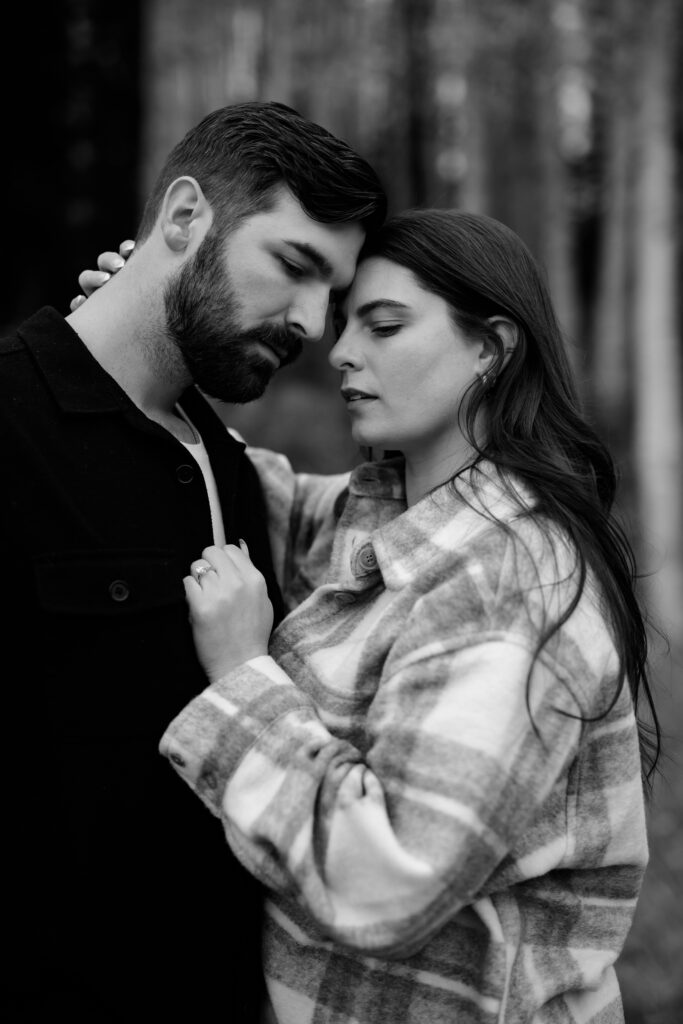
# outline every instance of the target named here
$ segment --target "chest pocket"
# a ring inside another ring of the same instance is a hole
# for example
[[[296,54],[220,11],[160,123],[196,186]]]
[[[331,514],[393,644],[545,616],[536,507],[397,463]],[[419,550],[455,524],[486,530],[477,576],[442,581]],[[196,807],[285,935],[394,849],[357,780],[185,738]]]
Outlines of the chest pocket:
[[[91,616],[125,616],[185,602],[182,575],[187,574],[187,567],[182,568],[173,552],[161,550],[107,550],[94,552],[76,551],[42,554],[34,559],[36,593],[39,606],[46,612]]]

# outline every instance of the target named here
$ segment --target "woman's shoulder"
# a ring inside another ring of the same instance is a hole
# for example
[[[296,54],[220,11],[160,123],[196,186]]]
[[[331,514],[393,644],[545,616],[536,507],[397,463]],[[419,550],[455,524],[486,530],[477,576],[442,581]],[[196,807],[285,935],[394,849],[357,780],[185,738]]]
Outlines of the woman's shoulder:
[[[282,504],[305,506],[309,515],[314,515],[319,519],[332,511],[340,495],[348,487],[349,473],[324,474],[295,471],[288,457],[284,454],[260,447],[247,446],[246,454],[257,470],[269,507],[274,505],[278,507]]]
[[[291,604],[290,591],[304,564],[313,558],[317,565],[326,565],[333,542],[340,513],[345,501],[349,476],[348,472],[329,475],[295,472],[287,455],[263,448],[247,446],[246,455],[256,470],[265,502],[272,556],[277,576],[287,604]]]
[[[453,551],[453,569],[441,595],[450,587],[457,591],[463,587],[463,576],[467,576],[482,599],[482,613],[501,628],[519,632],[533,642],[554,622],[560,622],[563,639],[586,637],[600,659],[614,649],[600,586],[587,558],[564,527],[543,513],[531,487],[522,480],[508,476],[504,478],[485,465],[477,474],[464,482],[463,498],[472,505],[474,519],[479,520],[479,528],[472,530],[462,549]]]
[[[483,558],[490,550],[498,560],[502,546],[516,554],[516,568],[524,583],[530,573],[542,583],[560,582],[570,579],[580,559],[576,545],[565,528],[543,511],[538,497],[531,484],[515,474],[499,472],[491,463],[481,462],[465,481],[463,498],[484,521],[484,528],[479,531],[477,550]]]

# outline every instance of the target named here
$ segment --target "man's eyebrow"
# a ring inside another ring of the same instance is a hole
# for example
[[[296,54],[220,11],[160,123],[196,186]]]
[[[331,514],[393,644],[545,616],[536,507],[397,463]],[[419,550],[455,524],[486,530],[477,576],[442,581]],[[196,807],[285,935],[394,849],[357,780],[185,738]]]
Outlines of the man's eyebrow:
[[[379,308],[384,308],[393,309],[401,311],[408,310],[410,306],[397,300],[385,299],[379,299],[363,304],[356,312],[357,317],[362,317]]]
[[[308,243],[285,239],[285,244],[297,250],[300,254],[308,259],[325,278],[330,278],[333,274],[333,268],[329,261],[315,248]]]

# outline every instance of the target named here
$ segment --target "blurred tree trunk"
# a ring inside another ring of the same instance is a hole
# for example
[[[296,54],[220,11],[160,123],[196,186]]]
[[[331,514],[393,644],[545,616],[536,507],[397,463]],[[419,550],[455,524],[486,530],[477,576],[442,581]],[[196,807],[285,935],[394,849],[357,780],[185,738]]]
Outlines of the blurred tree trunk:
[[[558,101],[558,83],[568,58],[560,23],[555,17],[556,3],[546,0],[506,3],[501,0],[485,0],[480,4],[468,6],[470,50],[467,62],[466,175],[461,192],[464,207],[494,216],[510,226],[522,237],[545,270],[560,323],[571,344],[576,341],[578,297],[573,266],[573,235],[567,169],[561,146],[562,121]],[[575,0],[568,0],[564,7],[572,7]]]
[[[295,106],[297,102],[295,98],[296,72],[301,66],[294,44],[297,34],[300,16],[299,6],[296,0],[265,0],[264,9],[264,42],[260,64],[260,90],[258,98],[265,100],[276,100],[289,106]]]
[[[535,70],[532,82],[532,108],[536,111],[537,125],[535,140],[538,181],[536,197],[532,191],[529,196],[528,209],[530,242],[546,271],[549,287],[571,359],[577,369],[582,365],[584,352],[583,339],[578,338],[579,314],[579,299],[573,261],[573,242],[574,226],[570,201],[569,174],[562,144],[563,114],[558,98],[563,76],[578,75],[581,69],[574,66],[567,42],[573,25],[565,26],[559,16],[559,9],[570,10],[571,4],[535,0],[531,10],[535,28],[530,64]],[[538,233],[534,240],[532,224]]]
[[[492,169],[494,158],[490,126],[495,115],[495,100],[491,86],[490,61],[487,57],[488,29],[483,17],[483,8],[467,5],[467,16],[464,20],[463,32],[466,36],[464,59],[465,97],[463,123],[464,172],[460,192],[462,208],[475,213],[491,215],[494,206],[492,194]]]
[[[641,538],[638,546],[648,612],[657,627],[664,630],[671,645],[671,656],[656,634],[650,637],[650,674],[663,735],[664,756],[651,807],[649,826],[651,858],[631,934],[618,964],[625,1007],[634,1020],[678,1022],[683,1004],[681,902],[683,887],[683,833],[681,829],[681,764],[683,760],[681,661],[683,654],[683,494],[682,482],[683,411],[680,345],[679,248],[677,244],[678,204],[675,157],[676,107],[680,100],[681,13],[675,0],[638,0],[633,4],[638,36],[630,72],[635,78],[635,96],[630,129],[635,140],[633,228],[631,239],[633,270],[631,284],[633,334],[634,466]]]
[[[683,489],[681,485],[683,414],[676,264],[676,216],[674,123],[676,36],[681,24],[676,0],[653,0],[641,5],[641,49],[637,119],[638,148],[634,242],[633,314],[635,338],[634,365],[635,397],[635,447],[641,523],[660,553],[660,569],[653,583],[653,595],[660,620],[676,629],[677,636],[683,632]]]
[[[408,206],[426,206],[435,190],[434,164],[436,132],[434,89],[434,65],[432,43],[435,33],[433,0],[396,0],[404,48],[404,57],[394,70],[401,82],[401,106],[404,111],[405,155],[408,171],[409,189]]]
[[[146,0],[143,30],[143,149],[140,179],[140,201],[145,198],[168,153],[192,126],[208,113],[223,105],[259,98],[265,28],[265,15],[261,0],[202,0],[201,6],[193,0]]]
[[[635,31],[641,27],[630,0],[604,0],[596,12],[600,23],[596,65],[596,79],[600,83],[601,133],[604,167],[598,201],[601,241],[597,269],[592,334],[592,396],[596,417],[603,433],[621,454],[625,452],[631,439],[626,416],[632,402],[631,386],[632,370],[630,354],[632,350],[630,287],[635,240],[632,235],[634,140],[633,117],[635,98],[633,69],[637,64]]]

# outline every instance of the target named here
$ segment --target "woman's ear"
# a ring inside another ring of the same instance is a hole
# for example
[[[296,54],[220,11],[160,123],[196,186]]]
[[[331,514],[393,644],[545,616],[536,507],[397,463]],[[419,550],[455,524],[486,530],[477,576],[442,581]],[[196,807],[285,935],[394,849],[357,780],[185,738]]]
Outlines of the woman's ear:
[[[166,192],[159,217],[159,226],[166,245],[174,252],[183,254],[191,245],[195,248],[205,235],[212,222],[213,217],[211,209],[198,182],[193,177],[183,176],[173,181]]]
[[[519,336],[519,330],[516,324],[505,316],[489,316],[486,323],[496,336],[496,339],[489,338],[485,341],[479,357],[481,368],[480,376],[485,377],[487,383],[493,383],[504,368],[515,349]]]
[[[519,337],[519,330],[518,326],[514,321],[502,316],[495,316],[488,319],[488,322],[501,340],[503,347],[503,361],[500,370],[506,365],[516,348]]]

